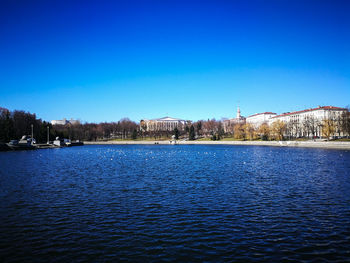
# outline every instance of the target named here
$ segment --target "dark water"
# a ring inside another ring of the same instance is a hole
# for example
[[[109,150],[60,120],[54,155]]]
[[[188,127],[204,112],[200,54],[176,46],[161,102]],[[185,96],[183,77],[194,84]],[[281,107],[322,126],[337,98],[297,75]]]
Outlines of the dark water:
[[[1,262],[56,261],[161,261],[265,261],[350,262],[350,151],[242,146],[90,146],[32,151],[0,153],[0,258]]]

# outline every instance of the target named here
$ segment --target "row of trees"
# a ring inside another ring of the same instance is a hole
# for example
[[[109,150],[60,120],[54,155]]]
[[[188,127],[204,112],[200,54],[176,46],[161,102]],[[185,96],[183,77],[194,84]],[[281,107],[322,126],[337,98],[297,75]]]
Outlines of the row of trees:
[[[39,141],[47,141],[47,126],[51,127],[51,124],[41,120],[42,119],[37,119],[35,114],[27,113],[23,111],[15,111],[11,112],[4,108],[0,108],[0,142],[7,142],[13,139],[18,139],[25,135],[31,135],[32,128],[34,133],[34,137]],[[57,135],[52,131],[51,137]]]
[[[7,142],[13,139],[18,139],[25,135],[31,135],[31,125],[33,125],[34,137],[37,141],[42,143],[47,142],[47,127],[49,127],[49,138],[52,142],[56,137],[64,138],[68,138],[72,140],[84,140],[91,141],[98,140],[121,139],[152,138],[156,139],[165,138],[171,138],[174,134],[176,139],[185,137],[191,140],[204,136],[209,136],[214,139],[221,139],[224,135],[224,130],[221,122],[214,119],[205,121],[204,120],[198,121],[192,124],[190,123],[184,127],[180,127],[169,131],[144,131],[144,129],[140,129],[138,124],[127,118],[122,119],[117,122],[105,123],[95,123],[56,125],[37,119],[35,114],[16,110],[12,112],[4,108],[0,108],[0,141]]]
[[[59,137],[69,138],[72,140],[80,139],[79,140],[95,141],[97,140],[120,139],[135,138],[138,136],[134,134],[137,133],[138,127],[136,123],[132,121],[127,118],[124,118],[117,122],[106,123],[108,122],[98,123],[73,124],[63,125],[57,125],[53,126],[53,129],[62,135]]]
[[[321,136],[326,138],[330,138],[336,136],[350,136],[350,115],[348,111],[345,116],[345,113],[341,122],[330,119],[325,119],[321,121],[313,122],[315,126],[301,125],[295,122],[289,122],[287,123],[280,120],[273,122],[270,126],[265,123],[256,128],[252,125],[248,123],[244,124],[238,124],[234,125],[233,131],[231,134],[235,139],[252,140],[256,139],[269,140],[279,140],[299,138],[315,138]]]
[[[213,140],[219,140],[225,135],[223,125],[221,121],[214,119],[209,119],[207,120],[202,120],[198,121],[193,124],[196,133],[196,137],[209,137]]]
[[[42,143],[47,142],[47,135],[49,130],[49,140],[53,140],[57,137],[64,138],[68,138],[72,140],[90,140],[118,138],[136,138],[138,135],[138,124],[126,118],[122,119],[117,122],[96,124],[96,123],[75,124],[59,125],[52,125],[49,123],[36,118],[36,115],[28,112],[20,111],[16,110],[12,112],[4,108],[0,108],[0,142],[8,142],[13,139],[19,139],[24,135],[31,135],[32,125],[33,127],[33,134],[36,141]]]
[[[274,122],[271,126],[265,123],[256,128],[256,127],[249,123],[241,124],[235,124],[233,128],[233,134],[232,134],[235,139],[250,140],[262,139],[263,140],[283,140],[285,133],[286,125],[284,122],[278,120],[278,121]]]

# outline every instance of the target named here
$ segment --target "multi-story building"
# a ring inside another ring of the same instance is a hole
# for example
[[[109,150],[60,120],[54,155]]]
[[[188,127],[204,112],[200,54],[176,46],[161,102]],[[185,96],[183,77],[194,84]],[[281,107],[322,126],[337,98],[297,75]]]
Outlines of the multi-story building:
[[[258,128],[261,124],[266,123],[268,123],[271,118],[277,115],[276,113],[270,112],[265,112],[263,113],[259,113],[252,115],[248,116],[246,119],[246,123],[250,123],[251,124],[256,128]]]
[[[140,126],[141,130],[146,131],[171,131],[175,129],[175,127],[179,129],[179,130],[183,130],[186,125],[190,125],[191,122],[186,120],[169,117],[164,117],[162,118],[155,119],[149,120],[145,119],[140,121]]]
[[[308,137],[310,138],[315,136],[322,137],[322,129],[324,120],[330,120],[334,122],[335,130],[335,135],[344,136],[340,130],[343,115],[348,109],[332,106],[318,106],[320,107],[301,110],[302,111],[289,112],[278,115],[272,112],[257,113],[246,118],[240,115],[240,110],[238,106],[236,118],[223,121],[224,131],[227,132],[232,132],[235,125],[238,124],[250,123],[257,129],[261,124],[266,123],[270,126],[276,121],[279,120],[285,123],[286,127],[286,136],[293,137]]]
[[[316,108],[307,109],[299,111],[285,113],[271,117],[268,121],[271,126],[275,121],[279,120],[284,122],[287,126],[290,136],[295,137],[301,137],[322,136],[322,124],[323,120],[333,120],[334,122],[338,122],[343,114],[348,109],[338,107],[330,106],[320,106]],[[340,133],[338,130],[336,133]]]

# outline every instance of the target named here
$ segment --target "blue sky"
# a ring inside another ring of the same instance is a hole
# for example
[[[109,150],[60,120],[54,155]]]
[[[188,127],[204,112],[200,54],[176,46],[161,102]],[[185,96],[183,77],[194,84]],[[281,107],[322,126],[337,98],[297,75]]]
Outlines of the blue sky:
[[[235,116],[238,101],[243,115],[247,116],[258,112],[271,111],[279,113],[323,105],[346,106],[350,104],[350,1],[299,0],[261,1],[52,1],[10,1],[0,1],[0,106],[11,110],[18,109],[35,113],[44,120],[72,118],[90,122],[115,121],[126,116],[137,122],[143,118],[153,118],[169,116],[194,120]]]

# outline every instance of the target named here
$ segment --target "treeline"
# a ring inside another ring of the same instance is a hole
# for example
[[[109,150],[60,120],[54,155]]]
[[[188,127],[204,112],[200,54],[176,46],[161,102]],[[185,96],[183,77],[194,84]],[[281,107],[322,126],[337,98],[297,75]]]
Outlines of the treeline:
[[[214,119],[210,119],[206,120],[200,120],[196,122],[192,123],[195,131],[195,138],[200,138],[205,137],[209,138],[213,140],[218,140],[222,139],[225,135],[223,124],[221,121]]]
[[[129,138],[130,139],[138,137],[138,124],[126,118],[125,118],[117,122],[107,123],[89,123],[81,124],[53,125],[51,123],[37,119],[36,115],[28,112],[20,111],[16,110],[12,112],[4,108],[0,108],[0,142],[8,142],[14,139],[19,140],[23,135],[27,135],[31,136],[32,128],[33,126],[33,137],[36,139],[37,143],[46,143],[47,141],[48,129],[49,131],[49,140],[52,141],[57,137],[64,138],[68,138],[72,140],[87,140],[89,141],[101,139],[113,139],[118,138],[125,139]]]
[[[224,132],[223,126],[221,121],[215,119],[201,120],[192,123],[188,121],[187,125],[181,125],[173,130],[162,130],[146,131],[146,126],[139,130],[138,135],[141,138],[166,139],[171,139],[174,134],[175,139],[185,139],[194,140],[199,138],[208,137],[214,140],[218,140],[224,137],[225,133]]]
[[[106,123],[108,122],[100,123],[71,124],[63,125],[54,125],[53,128],[60,136],[60,137],[67,138],[74,140],[94,141],[99,140],[122,139],[136,139],[138,134],[138,124],[134,122],[127,118],[124,118],[117,122]]]
[[[171,139],[174,134],[176,139],[185,138],[192,140],[203,137],[210,137],[215,140],[219,140],[224,136],[224,132],[222,122],[214,119],[205,121],[203,120],[192,123],[178,129],[166,131],[147,131],[140,129],[139,124],[127,118],[124,118],[117,122],[103,123],[95,123],[55,125],[37,118],[35,114],[27,112],[16,110],[12,112],[4,108],[0,108],[0,142],[8,142],[14,139],[18,140],[24,135],[31,136],[33,125],[33,136],[38,143],[46,143],[49,130],[49,140],[52,141],[57,137],[62,138],[67,138],[73,140],[89,141],[119,139]]]
[[[16,110],[11,112],[4,108],[0,108],[0,142],[8,142],[14,139],[19,139],[24,135],[31,135],[32,130],[37,143],[46,143],[49,129],[49,140],[52,141],[57,137],[74,140],[89,141],[119,139],[171,139],[173,135],[177,139],[186,139],[193,140],[201,138],[208,138],[212,140],[220,140],[226,137],[242,140],[279,140],[301,138],[314,138],[320,136],[327,138],[337,137],[350,136],[350,112],[345,110],[343,114],[321,121],[311,117],[304,119],[301,123],[297,122],[288,122],[277,121],[269,125],[265,123],[257,127],[248,123],[234,124],[230,125],[224,129],[223,122],[215,119],[201,120],[173,130],[165,131],[146,131],[145,128],[140,128],[139,124],[127,118],[122,119],[118,122],[102,123],[95,123],[56,125],[37,119],[35,114]]]
[[[12,112],[4,108],[0,108],[0,142],[8,142],[13,139],[20,139],[24,135],[31,135],[31,131],[33,127],[33,134],[37,141],[46,142],[47,140],[47,127],[52,125],[35,117],[37,116],[28,112],[20,111],[16,110]],[[52,133],[51,137],[53,138],[54,134]]]

